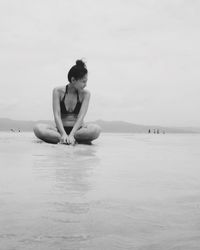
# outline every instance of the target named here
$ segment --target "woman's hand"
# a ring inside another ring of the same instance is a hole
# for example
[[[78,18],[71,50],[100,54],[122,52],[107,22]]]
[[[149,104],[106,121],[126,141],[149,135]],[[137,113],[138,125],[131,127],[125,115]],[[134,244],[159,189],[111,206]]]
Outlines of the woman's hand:
[[[63,144],[69,144],[73,145],[77,142],[76,141],[73,135],[69,135],[69,137],[67,134],[63,134],[62,136],[61,134],[60,143]]]
[[[68,144],[68,135],[67,134],[63,134],[62,136],[61,134],[60,143],[63,144]]]
[[[73,135],[69,135],[67,140],[68,144],[75,145],[76,141]]]

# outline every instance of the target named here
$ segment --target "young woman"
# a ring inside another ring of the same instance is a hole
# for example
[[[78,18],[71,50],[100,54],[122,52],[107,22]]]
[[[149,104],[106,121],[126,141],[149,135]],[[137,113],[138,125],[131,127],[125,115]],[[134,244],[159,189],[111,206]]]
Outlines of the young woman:
[[[85,63],[81,60],[77,60],[75,65],[69,70],[68,75],[68,79],[69,83],[65,86],[59,87],[54,88],[53,93],[53,110],[56,127],[50,125],[44,124],[37,124],[34,128],[34,132],[37,137],[42,140],[49,143],[57,143],[70,144],[74,145],[76,141],[82,143],[88,143],[95,139],[99,136],[100,132],[100,127],[95,124],[84,124],[84,118],[87,112],[90,98],[90,92],[85,89],[87,83],[88,73]]]

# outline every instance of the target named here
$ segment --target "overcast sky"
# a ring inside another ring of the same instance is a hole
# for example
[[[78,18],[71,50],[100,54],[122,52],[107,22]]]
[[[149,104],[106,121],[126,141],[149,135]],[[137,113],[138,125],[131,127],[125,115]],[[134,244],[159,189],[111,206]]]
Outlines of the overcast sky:
[[[67,74],[70,67],[74,65],[76,59],[86,58],[89,75],[87,88],[91,91],[91,100],[86,121],[92,121],[97,119],[112,120],[122,120],[138,124],[177,126],[200,126],[200,117],[199,113],[200,103],[200,14],[200,2],[196,0],[33,0],[0,0],[0,88],[0,117],[25,120],[53,119],[52,106],[52,88],[67,84]]]

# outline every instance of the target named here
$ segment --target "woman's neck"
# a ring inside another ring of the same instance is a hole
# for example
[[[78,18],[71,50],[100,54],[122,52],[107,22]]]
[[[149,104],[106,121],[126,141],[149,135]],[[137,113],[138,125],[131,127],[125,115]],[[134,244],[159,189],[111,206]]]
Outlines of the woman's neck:
[[[77,90],[74,85],[73,83],[69,83],[68,86],[68,91],[71,93],[75,93]]]

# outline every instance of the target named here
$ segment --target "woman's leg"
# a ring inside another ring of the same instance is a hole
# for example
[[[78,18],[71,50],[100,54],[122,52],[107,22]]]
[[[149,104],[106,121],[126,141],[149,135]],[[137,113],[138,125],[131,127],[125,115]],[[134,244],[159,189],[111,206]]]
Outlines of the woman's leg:
[[[87,143],[92,141],[93,140],[94,140],[99,137],[101,130],[101,128],[96,124],[92,124],[93,123],[89,124],[86,124],[78,130],[76,132],[74,136],[77,142],[82,143]]]
[[[61,137],[59,133],[56,128],[50,125],[46,124],[36,124],[34,128],[33,129],[34,132],[36,136],[37,137],[42,140],[48,143],[53,143],[55,144],[59,142],[60,141],[60,137]]]

